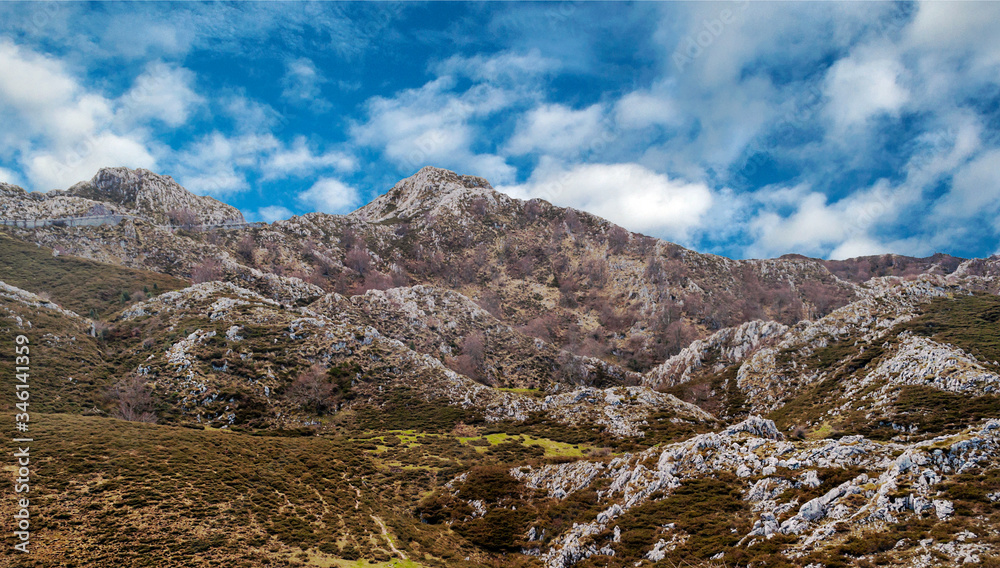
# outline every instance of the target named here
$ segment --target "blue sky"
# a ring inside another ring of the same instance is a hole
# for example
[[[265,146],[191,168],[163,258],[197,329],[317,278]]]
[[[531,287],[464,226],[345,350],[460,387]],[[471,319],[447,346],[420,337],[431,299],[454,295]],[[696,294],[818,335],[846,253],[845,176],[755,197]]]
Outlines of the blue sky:
[[[427,164],[485,177],[500,191],[591,211],[633,230],[735,258],[770,257],[792,252],[831,259],[888,252],[921,256],[940,251],[967,257],[1000,253],[1000,3],[735,2],[715,3],[388,3],[0,3],[0,179],[43,192],[89,178],[102,166],[144,167],[173,177],[190,190],[236,205],[251,219],[272,220],[311,211],[349,212]]]

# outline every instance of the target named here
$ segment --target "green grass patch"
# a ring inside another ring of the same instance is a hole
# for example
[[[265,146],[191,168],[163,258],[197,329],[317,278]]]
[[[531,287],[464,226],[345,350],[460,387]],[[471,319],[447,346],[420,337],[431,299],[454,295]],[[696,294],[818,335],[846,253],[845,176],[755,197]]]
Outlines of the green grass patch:
[[[957,296],[950,298],[937,298],[924,308],[919,316],[901,325],[898,329],[911,331],[939,342],[952,344],[965,350],[996,371],[1000,371],[1000,367],[992,364],[996,361],[1000,361],[1000,296],[989,294],[978,293],[970,296]]]

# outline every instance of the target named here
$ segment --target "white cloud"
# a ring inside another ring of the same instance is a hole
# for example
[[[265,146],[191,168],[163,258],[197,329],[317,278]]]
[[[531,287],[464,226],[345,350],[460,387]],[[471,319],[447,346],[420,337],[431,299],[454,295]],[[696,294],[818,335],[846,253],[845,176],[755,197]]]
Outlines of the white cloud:
[[[840,130],[863,123],[870,118],[882,114],[897,114],[909,98],[909,92],[901,83],[901,78],[905,71],[902,65],[893,58],[883,58],[875,55],[871,58],[854,56],[840,60],[831,67],[827,75],[825,92],[830,100],[826,108],[826,112]]]
[[[359,192],[354,188],[334,178],[321,178],[307,190],[299,194],[297,200],[319,212],[339,214],[348,212],[356,208],[360,200]]]
[[[615,113],[617,124],[626,128],[641,128],[649,126],[676,126],[682,121],[676,102],[666,95],[660,95],[647,91],[634,91],[619,99],[615,106]]]
[[[204,103],[204,99],[191,89],[195,79],[194,73],[186,69],[167,65],[160,61],[147,65],[144,73],[137,78],[133,87],[120,99],[120,108],[116,114],[130,125],[139,120],[158,120],[173,128],[185,123],[194,108]]]
[[[480,175],[496,182],[512,181],[515,170],[494,154],[474,152],[472,147],[480,133],[472,121],[489,116],[512,105],[509,92],[486,85],[476,85],[461,93],[451,92],[455,80],[443,76],[419,88],[402,91],[392,98],[374,97],[367,102],[368,120],[351,128],[352,137],[358,145],[379,147],[389,160],[408,173],[427,165],[452,168],[468,174]]]
[[[26,172],[37,190],[63,189],[79,181],[91,179],[99,169],[110,165],[137,168],[155,169],[157,163],[144,144],[138,141],[105,132],[87,138],[74,147],[60,152],[39,151],[32,154],[26,161]]]
[[[263,179],[275,179],[293,175],[298,176],[305,176],[318,170],[329,169],[345,173],[354,171],[357,167],[357,160],[352,156],[343,152],[332,151],[321,154],[314,154],[306,142],[304,136],[295,139],[291,147],[280,148],[268,156],[261,165]]]
[[[257,210],[256,216],[265,222],[270,223],[279,220],[289,219],[293,215],[292,211],[282,206],[266,206]]]
[[[281,95],[282,99],[294,104],[307,106],[316,112],[324,112],[333,106],[327,101],[321,98],[321,85],[328,82],[319,72],[312,60],[305,57],[300,57],[286,62],[286,71],[281,81],[283,89]]]
[[[516,131],[506,145],[507,151],[514,155],[522,155],[538,151],[552,155],[565,156],[578,154],[601,138],[603,111],[601,104],[596,104],[581,110],[575,110],[559,104],[548,104],[532,110],[519,120]]]
[[[0,182],[8,183],[12,185],[23,186],[23,182],[21,180],[20,175],[13,171],[7,168],[0,167]]]
[[[244,170],[258,167],[262,157],[281,148],[281,142],[269,134],[262,135],[252,134],[229,137],[217,131],[205,136],[174,156],[174,170],[181,184],[192,192],[204,195],[220,196],[240,192],[250,188]]]
[[[111,165],[154,169],[158,162],[151,151],[145,128],[134,128],[125,133],[116,132],[113,126],[115,108],[119,103],[84,88],[67,70],[62,62],[15,45],[8,41],[0,41],[0,112],[9,131],[16,132],[16,138],[8,131],[5,142],[17,148],[22,169],[34,189],[46,190],[66,187],[78,181],[91,178],[99,168]]]
[[[565,169],[550,163],[542,164],[526,184],[497,188],[515,197],[527,199],[539,197],[561,206],[568,206],[594,213],[627,228],[679,240],[685,240],[693,230],[698,228],[713,202],[713,192],[704,184],[671,179],[637,164],[590,164],[578,165]]]
[[[997,174],[1000,163],[1000,149],[993,149],[983,153],[960,168],[953,176],[950,191],[939,200],[935,208],[936,214],[950,218],[973,218],[983,214],[993,214],[1000,213],[1000,178]]]
[[[528,77],[532,77],[553,71],[558,68],[559,64],[556,60],[542,56],[539,50],[535,49],[525,53],[505,52],[489,56],[477,55],[470,57],[455,55],[432,67],[437,75],[463,75],[479,81],[492,82],[510,82],[521,83]]]

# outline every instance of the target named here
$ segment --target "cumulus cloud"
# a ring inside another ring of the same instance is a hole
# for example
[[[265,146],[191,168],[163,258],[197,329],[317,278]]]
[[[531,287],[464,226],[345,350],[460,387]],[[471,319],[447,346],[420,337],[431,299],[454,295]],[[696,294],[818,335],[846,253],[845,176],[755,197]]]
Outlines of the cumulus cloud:
[[[405,90],[390,98],[376,97],[367,102],[367,121],[352,126],[351,133],[356,144],[380,148],[389,160],[407,174],[425,165],[447,167],[482,176],[497,182],[511,181],[516,170],[495,154],[475,152],[472,148],[481,131],[473,123],[510,106],[513,102],[507,91],[484,84],[476,85],[461,93],[452,92],[455,82],[451,77],[440,77],[416,89]]]
[[[301,203],[319,212],[338,214],[346,213],[357,207],[360,201],[360,196],[356,189],[335,178],[321,178],[307,190],[299,194],[297,198]]]
[[[827,74],[826,93],[830,100],[825,110],[838,128],[843,130],[855,125],[864,123],[868,119],[881,114],[897,114],[909,98],[909,92],[900,82],[905,69],[899,62],[892,58],[862,56],[841,59],[832,66]]]
[[[281,82],[283,89],[281,95],[283,99],[293,104],[306,106],[317,112],[322,112],[330,109],[332,105],[321,97],[321,84],[328,82],[320,73],[313,61],[305,57],[301,57],[286,61],[286,71]]]
[[[121,98],[117,115],[129,126],[134,126],[137,121],[158,120],[173,128],[185,123],[194,109],[204,103],[204,99],[191,88],[195,81],[195,74],[189,70],[159,62],[155,62],[146,66],[144,73],[136,79],[132,88]]]
[[[23,186],[23,183],[20,178],[20,175],[9,169],[8,168],[0,167],[0,182],[8,183],[12,185]]]
[[[282,206],[266,206],[257,210],[256,217],[267,223],[271,223],[278,220],[288,219],[293,215],[292,211]]]
[[[348,173],[354,171],[357,167],[357,160],[352,156],[343,152],[331,151],[320,154],[311,151],[303,136],[295,139],[291,146],[278,149],[264,159],[261,167],[263,179],[275,179],[290,176],[304,176],[319,170],[332,169],[339,172]]]
[[[625,128],[642,128],[650,126],[675,126],[680,124],[682,120],[677,103],[667,94],[658,94],[648,91],[633,91],[620,98],[615,106],[616,123]]]
[[[577,111],[561,104],[547,104],[529,111],[518,122],[517,129],[508,142],[506,148],[511,154],[520,155],[536,152],[542,152],[549,155],[565,156],[578,154],[591,145],[595,140],[599,139],[602,131],[603,108],[599,103]]]
[[[497,188],[513,196],[525,199],[542,198],[561,206],[568,206],[594,213],[633,230],[684,241],[697,228],[713,204],[713,193],[706,185],[673,179],[636,164],[624,163],[620,164],[582,164],[565,168],[550,164],[541,166],[526,184]]]
[[[560,66],[557,60],[543,56],[537,48],[524,53],[508,51],[492,55],[479,54],[472,56],[454,55],[432,67],[438,76],[455,75],[465,76],[478,81],[512,83],[523,83],[526,78],[541,75],[555,70]]]

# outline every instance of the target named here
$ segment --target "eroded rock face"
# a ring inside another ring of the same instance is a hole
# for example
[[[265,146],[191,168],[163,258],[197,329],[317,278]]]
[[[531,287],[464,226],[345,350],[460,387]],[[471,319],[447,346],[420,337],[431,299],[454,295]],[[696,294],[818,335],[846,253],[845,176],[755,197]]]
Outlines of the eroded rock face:
[[[402,219],[418,221],[425,221],[426,216],[457,215],[476,198],[483,200],[482,207],[495,208],[502,205],[508,205],[513,201],[504,194],[494,191],[488,181],[481,177],[460,175],[448,170],[426,166],[412,176],[397,183],[389,192],[351,214],[351,217],[369,222],[377,223],[390,219]]]
[[[945,436],[914,444],[883,444],[858,436],[806,442],[785,442],[770,421],[755,416],[721,431],[695,436],[689,440],[599,462],[586,461],[538,467],[516,467],[509,472],[529,488],[543,490],[549,498],[561,499],[596,484],[602,510],[591,523],[576,523],[551,539],[547,548],[536,551],[549,568],[564,568],[597,554],[613,554],[619,531],[610,530],[632,509],[653,499],[665,499],[690,480],[732,475],[743,488],[743,498],[755,521],[737,546],[749,546],[779,534],[797,538],[788,548],[798,555],[836,545],[854,531],[870,530],[906,519],[930,515],[943,521],[955,514],[954,502],[940,497],[940,483],[949,476],[974,469],[996,467],[1000,456],[1000,421],[993,420],[955,436]],[[689,536],[669,525],[664,525],[646,546],[645,558],[658,561]],[[798,495],[823,486],[838,470],[853,473],[815,498],[801,501]],[[938,543],[936,548],[961,563],[967,551],[957,543]],[[911,543],[899,552],[901,558],[921,556],[924,544]],[[536,533],[552,527],[537,526]]]
[[[195,216],[195,223],[205,225],[216,225],[231,222],[245,222],[242,213],[237,209],[209,197],[194,195],[179,185],[169,176],[164,176],[142,169],[133,170],[121,167],[101,169],[90,181],[78,183],[60,194],[68,196],[76,196],[119,206],[127,212],[147,218],[161,224],[168,224],[170,212],[188,210]]]
[[[180,220],[198,225],[214,225],[245,222],[240,210],[209,197],[192,194],[178,184],[170,176],[162,176],[147,170],[119,167],[101,169],[91,180],[78,183],[66,190],[53,190],[46,193],[29,193],[19,187],[0,183],[0,219],[11,220],[53,219],[65,217],[122,215],[134,216],[158,225],[177,224]],[[182,213],[177,220],[170,217]]]
[[[694,372],[701,370],[703,366],[710,363],[715,373],[730,365],[740,363],[762,346],[780,337],[788,330],[788,326],[772,321],[755,320],[736,327],[723,329],[707,338],[695,341],[679,353],[646,374],[642,382],[648,385],[669,387],[686,382]]]

